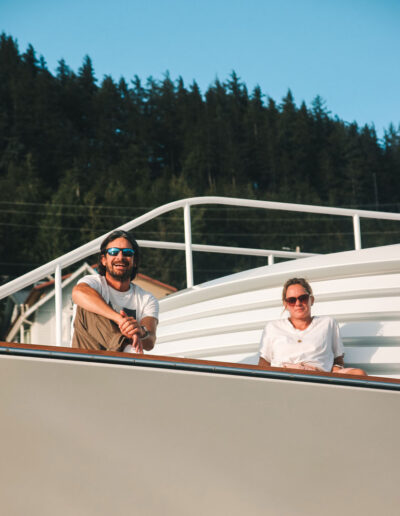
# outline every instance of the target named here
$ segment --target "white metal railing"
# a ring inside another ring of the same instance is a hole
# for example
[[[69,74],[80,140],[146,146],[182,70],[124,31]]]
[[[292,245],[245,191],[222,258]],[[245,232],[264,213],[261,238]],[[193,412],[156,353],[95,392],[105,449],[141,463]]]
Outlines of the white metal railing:
[[[361,237],[360,218],[400,221],[400,214],[392,213],[297,204],[243,199],[209,196],[207,197],[195,197],[172,202],[157,208],[135,219],[116,228],[127,231],[131,230],[170,211],[183,208],[184,216],[184,243],[148,241],[138,241],[139,246],[164,249],[185,250],[186,264],[187,288],[193,287],[193,266],[192,255],[193,251],[223,253],[260,256],[267,256],[269,265],[273,263],[274,257],[297,258],[312,256],[314,254],[310,253],[240,248],[221,246],[192,244],[191,229],[190,207],[201,205],[220,205],[308,213],[352,217],[355,249],[361,249]],[[61,277],[62,269],[98,252],[102,241],[109,232],[76,249],[16,279],[11,281],[0,287],[0,300],[34,283],[51,274],[55,276],[56,345],[61,345],[62,324]]]

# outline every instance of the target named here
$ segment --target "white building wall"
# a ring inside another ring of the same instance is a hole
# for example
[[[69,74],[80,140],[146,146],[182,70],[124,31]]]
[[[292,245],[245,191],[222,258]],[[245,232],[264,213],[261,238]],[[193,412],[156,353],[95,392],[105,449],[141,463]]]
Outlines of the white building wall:
[[[55,345],[55,341],[56,323],[54,315],[55,309],[55,301],[53,296],[49,301],[45,303],[37,309],[34,315],[34,320],[31,326],[31,337],[30,339],[32,344],[51,345]],[[72,298],[71,300],[72,289],[76,282],[74,282],[64,287],[62,294],[62,301],[63,309],[62,324],[63,328],[62,335],[62,346],[70,346],[72,310]]]

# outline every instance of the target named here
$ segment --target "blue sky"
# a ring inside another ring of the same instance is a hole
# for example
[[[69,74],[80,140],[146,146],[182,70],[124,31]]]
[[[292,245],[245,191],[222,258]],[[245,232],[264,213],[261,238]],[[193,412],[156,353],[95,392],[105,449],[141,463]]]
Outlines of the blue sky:
[[[290,87],[298,105],[304,100],[309,106],[315,95],[321,95],[331,113],[348,122],[356,121],[360,124],[374,124],[380,137],[391,122],[397,127],[400,122],[400,66],[400,2],[396,0],[280,0],[140,0],[71,0],[67,1],[41,0],[0,0],[0,31],[17,38],[21,52],[31,43],[39,55],[43,55],[52,73],[62,57],[75,72],[81,66],[83,57],[88,54],[92,59],[97,78],[101,80],[108,73],[118,80],[122,75],[128,81],[137,75],[144,81],[150,76],[160,80],[168,70],[173,81],[181,75],[188,86],[195,79],[203,92],[217,77],[224,82],[234,69],[250,91],[258,84],[264,93],[279,102]]]

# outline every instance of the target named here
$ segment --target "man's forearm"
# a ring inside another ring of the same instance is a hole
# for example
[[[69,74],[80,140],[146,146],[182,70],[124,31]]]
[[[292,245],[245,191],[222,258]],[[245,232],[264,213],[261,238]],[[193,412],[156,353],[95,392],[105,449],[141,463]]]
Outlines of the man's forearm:
[[[139,339],[142,334],[142,326],[147,330],[148,334],[145,338],[141,338],[141,342],[145,351],[149,351],[153,349],[156,341],[156,329],[158,324],[158,320],[153,317],[144,317],[140,322],[140,328]]]
[[[119,324],[121,320],[121,315],[116,312],[107,304],[99,293],[91,287],[83,283],[80,283],[73,288],[72,295],[73,302],[82,308],[86,310],[109,319]]]
[[[149,333],[147,337],[141,340],[142,345],[144,350],[148,351],[152,350],[154,347],[156,339],[156,335],[153,333]]]

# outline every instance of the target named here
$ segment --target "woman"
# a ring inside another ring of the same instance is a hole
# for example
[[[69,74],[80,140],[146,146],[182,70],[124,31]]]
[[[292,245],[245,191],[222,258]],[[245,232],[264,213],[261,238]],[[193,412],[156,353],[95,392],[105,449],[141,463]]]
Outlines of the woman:
[[[282,294],[283,305],[290,315],[289,319],[284,319],[268,322],[265,327],[262,335],[259,366],[268,367],[268,366],[292,368],[316,371],[323,371],[346,374],[367,375],[362,369],[344,367],[344,352],[337,322],[333,318],[324,316],[312,317],[311,312],[311,306],[315,303],[311,287],[304,278],[292,278],[285,283]]]

